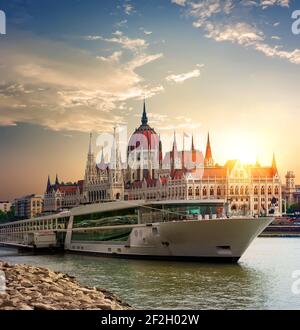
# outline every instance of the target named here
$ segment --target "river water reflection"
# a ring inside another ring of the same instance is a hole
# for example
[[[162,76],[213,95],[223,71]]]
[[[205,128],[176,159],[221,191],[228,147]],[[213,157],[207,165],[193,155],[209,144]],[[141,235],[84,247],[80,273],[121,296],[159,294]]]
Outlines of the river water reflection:
[[[0,259],[15,263],[26,263],[34,265],[47,267],[53,270],[61,271],[76,276],[79,281],[86,284],[105,288],[117,294],[130,304],[139,308],[156,309],[300,309],[300,295],[293,294],[291,289],[293,281],[292,273],[300,268],[300,238],[257,238],[237,264],[210,264],[116,259],[68,254],[64,255],[36,256],[27,255],[19,256],[12,250],[0,249]]]

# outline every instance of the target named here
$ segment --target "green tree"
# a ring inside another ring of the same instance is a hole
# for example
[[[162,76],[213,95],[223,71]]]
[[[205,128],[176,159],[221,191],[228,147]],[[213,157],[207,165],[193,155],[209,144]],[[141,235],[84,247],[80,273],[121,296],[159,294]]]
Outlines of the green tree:
[[[287,213],[289,213],[300,212],[300,203],[298,203],[296,204],[290,205],[287,211]]]

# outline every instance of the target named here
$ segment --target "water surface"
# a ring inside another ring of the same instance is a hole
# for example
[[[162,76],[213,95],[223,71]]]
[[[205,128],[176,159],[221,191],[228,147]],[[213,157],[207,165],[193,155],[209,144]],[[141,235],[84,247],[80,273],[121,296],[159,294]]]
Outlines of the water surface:
[[[300,309],[300,295],[293,294],[291,289],[293,281],[292,272],[300,268],[300,238],[257,238],[237,264],[214,264],[135,260],[118,259],[68,254],[62,255],[44,255],[36,256],[28,255],[18,256],[16,251],[0,248],[0,259],[15,263],[25,263],[33,265],[42,266],[76,276],[81,283],[93,286],[103,287],[117,294],[130,304],[139,308],[154,309]]]

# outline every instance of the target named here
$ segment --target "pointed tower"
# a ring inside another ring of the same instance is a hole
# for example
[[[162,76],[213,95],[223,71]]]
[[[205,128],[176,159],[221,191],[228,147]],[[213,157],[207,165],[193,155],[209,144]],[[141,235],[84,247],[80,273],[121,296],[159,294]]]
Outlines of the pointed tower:
[[[262,166],[260,164],[259,157],[257,154],[255,166],[258,167]]]
[[[175,170],[177,167],[178,151],[176,137],[176,133],[174,130],[174,136],[173,145],[171,153],[170,161],[171,163],[171,175],[173,175]]]
[[[212,155],[210,140],[210,134],[208,133],[207,145],[206,148],[205,159],[204,161],[205,167],[213,167],[214,165],[214,161]]]
[[[194,144],[194,138],[192,134],[191,152],[191,156],[193,165],[196,166],[196,157],[197,159],[196,154],[196,150]]]
[[[56,176],[55,185],[58,186],[59,185],[59,181],[57,173]]]
[[[112,200],[123,200],[124,198],[124,182],[122,169],[121,158],[120,150],[119,145],[119,136],[118,136],[116,128],[114,128],[114,141],[112,153],[112,166],[109,172],[110,188],[109,198]]]
[[[147,126],[148,124],[148,119],[146,109],[146,102],[144,98],[143,111],[142,118],[141,120],[142,126]]]
[[[51,188],[51,184],[50,177],[48,174],[47,188],[46,186],[46,193],[49,193]]]
[[[278,173],[276,160],[275,153],[273,153],[272,164],[273,175],[276,175]]]
[[[97,173],[96,164],[92,148],[92,133],[90,133],[89,145],[87,159],[85,174],[85,185],[95,183],[97,179]]]
[[[163,155],[162,146],[162,142],[159,134],[159,170],[163,169],[162,168],[163,162]]]

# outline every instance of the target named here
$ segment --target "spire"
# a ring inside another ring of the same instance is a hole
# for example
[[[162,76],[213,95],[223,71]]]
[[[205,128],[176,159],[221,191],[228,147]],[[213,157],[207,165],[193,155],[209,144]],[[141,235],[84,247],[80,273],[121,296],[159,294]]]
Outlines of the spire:
[[[256,162],[255,166],[258,167],[260,167],[260,163],[258,153],[256,157]]]
[[[195,151],[194,142],[194,138],[192,134],[192,141],[191,150],[194,151]]]
[[[144,98],[143,113],[141,121],[143,126],[146,126],[148,123],[148,119],[146,109],[146,102]]]
[[[194,144],[194,138],[192,134],[192,143],[191,147],[192,157],[192,162],[195,163],[196,161],[196,152]]]
[[[275,153],[273,153],[272,164],[272,168],[276,174],[277,171],[277,165],[276,160]]]
[[[177,146],[176,137],[176,133],[174,129],[174,133],[173,146],[173,152],[176,151],[177,151]]]
[[[59,181],[57,173],[56,176],[55,185],[59,185]]]
[[[90,133],[89,146],[89,155],[93,154],[92,153],[92,132]]]
[[[214,161],[213,161],[211,148],[210,139],[210,135],[208,132],[207,146],[206,147],[205,160],[205,164],[208,168],[209,167],[214,165]]]
[[[163,158],[162,153],[162,146],[161,137],[159,133],[159,167],[161,170],[162,166],[162,162]]]
[[[49,192],[51,187],[51,185],[50,176],[48,175],[47,187],[46,191]]]

